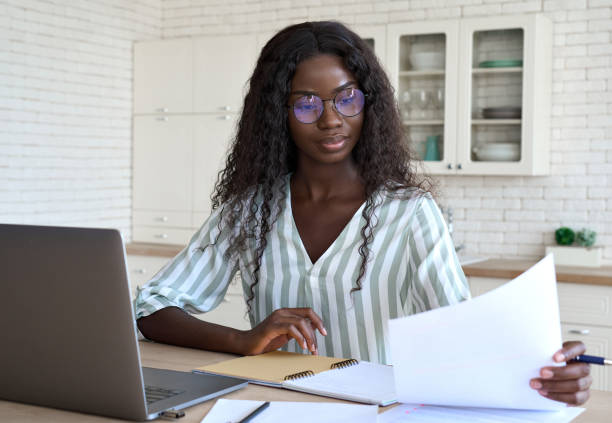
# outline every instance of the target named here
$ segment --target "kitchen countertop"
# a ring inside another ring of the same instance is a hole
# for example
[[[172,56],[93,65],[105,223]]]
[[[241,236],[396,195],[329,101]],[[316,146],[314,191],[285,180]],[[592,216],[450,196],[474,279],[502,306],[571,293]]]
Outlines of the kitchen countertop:
[[[534,260],[491,259],[490,259],[480,262],[463,266],[464,273],[469,277],[483,277],[511,279],[519,275],[537,262]],[[566,266],[556,265],[556,271],[557,281],[561,282],[582,283],[587,284],[612,286],[612,266],[605,266],[597,268],[589,267]]]
[[[511,279],[517,276],[536,263],[536,260],[494,259],[489,259],[484,261],[462,266],[466,276]],[[557,278],[558,282],[565,282],[612,286],[612,266],[605,266],[597,268],[569,266],[561,266],[556,266]],[[175,245],[169,245],[138,243],[131,243],[126,245],[127,254],[136,255],[145,255],[172,258],[182,250],[185,246]]]

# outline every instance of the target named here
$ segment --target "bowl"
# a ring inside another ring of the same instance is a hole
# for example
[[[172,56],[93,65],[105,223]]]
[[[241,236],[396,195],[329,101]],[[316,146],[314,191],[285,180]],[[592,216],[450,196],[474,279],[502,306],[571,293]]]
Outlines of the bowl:
[[[518,161],[520,158],[520,144],[516,143],[490,143],[474,148],[472,150],[479,161]]]
[[[409,57],[413,70],[441,69],[444,69],[445,62],[445,58],[443,52],[426,51],[421,52],[411,52]]]

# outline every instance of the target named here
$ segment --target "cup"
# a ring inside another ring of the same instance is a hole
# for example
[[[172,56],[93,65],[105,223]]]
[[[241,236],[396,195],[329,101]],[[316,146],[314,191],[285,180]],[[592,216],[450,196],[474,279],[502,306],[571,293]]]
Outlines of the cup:
[[[439,135],[429,135],[426,140],[426,146],[424,160],[427,161],[440,161],[440,154],[438,146]]]

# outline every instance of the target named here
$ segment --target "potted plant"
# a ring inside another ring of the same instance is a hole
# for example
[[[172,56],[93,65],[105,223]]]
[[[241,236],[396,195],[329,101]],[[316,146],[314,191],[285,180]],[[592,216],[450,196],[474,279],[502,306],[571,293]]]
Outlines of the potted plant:
[[[546,254],[553,253],[556,264],[565,265],[591,267],[601,267],[602,248],[594,246],[596,239],[596,232],[588,228],[584,228],[577,232],[568,227],[560,227],[555,232],[555,239],[558,246],[546,246]],[[574,242],[577,246],[573,246]]]

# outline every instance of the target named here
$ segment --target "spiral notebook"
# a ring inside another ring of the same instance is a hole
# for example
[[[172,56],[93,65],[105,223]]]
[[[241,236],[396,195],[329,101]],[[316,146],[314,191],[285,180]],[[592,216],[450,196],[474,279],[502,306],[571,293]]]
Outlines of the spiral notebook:
[[[223,375],[246,379],[252,383],[284,388],[324,396],[370,404],[385,406],[396,402],[395,386],[392,367],[353,359],[343,359],[278,351],[258,355],[241,357],[197,368],[193,372]]]

